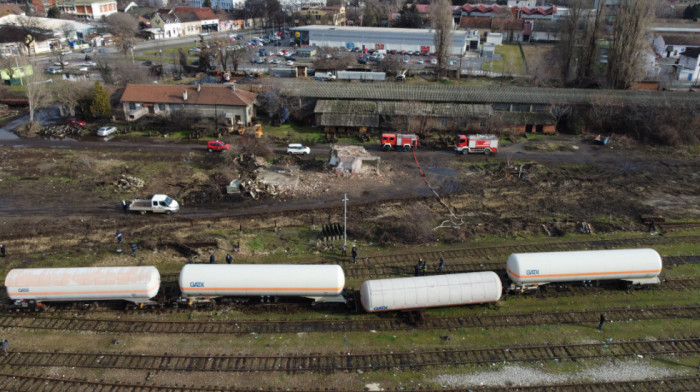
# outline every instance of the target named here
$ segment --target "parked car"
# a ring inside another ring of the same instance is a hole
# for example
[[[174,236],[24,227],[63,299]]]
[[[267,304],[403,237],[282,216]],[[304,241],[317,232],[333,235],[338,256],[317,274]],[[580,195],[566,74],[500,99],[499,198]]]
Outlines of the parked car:
[[[281,62],[282,61],[278,58],[275,58],[270,61],[271,64],[280,64]]]
[[[287,154],[296,155],[309,155],[310,153],[310,148],[302,145],[303,144],[289,144],[286,152]]]
[[[104,48],[101,48],[97,51],[100,53],[109,53],[108,49]]]
[[[54,62],[53,65],[59,67],[63,65],[63,66],[67,66],[69,63],[65,61],[60,61],[62,62]]]
[[[432,65],[436,65],[438,64],[438,60],[434,58],[430,60],[430,62]]]
[[[420,57],[417,61],[418,64],[424,64],[424,60],[421,58]]]
[[[44,69],[45,73],[52,74],[56,74],[61,73],[61,68],[55,67],[48,67]]]
[[[142,65],[147,66],[152,66],[152,61],[150,60],[146,60],[148,61],[144,61],[142,64]]]
[[[81,50],[81,53],[91,53],[93,52],[93,48],[85,48]]]
[[[230,144],[224,142],[219,140],[214,140],[216,141],[208,141],[207,146],[208,151],[211,152],[217,151],[221,152],[230,150]]]
[[[286,55],[284,56],[285,60],[291,61],[295,61],[297,60],[296,57],[290,55]]]
[[[108,136],[117,132],[117,128],[113,126],[104,126],[100,128],[99,128],[96,134],[103,137]]]
[[[294,61],[290,60],[287,60],[286,65],[288,66],[292,66],[294,65]]]
[[[62,56],[63,55],[69,55],[73,53],[72,50],[68,49],[61,51]]]
[[[87,123],[83,120],[79,120],[75,117],[71,117],[66,120],[66,125],[81,127],[84,127],[86,124]]]
[[[188,50],[188,52],[201,52],[201,48],[199,47],[193,47]]]

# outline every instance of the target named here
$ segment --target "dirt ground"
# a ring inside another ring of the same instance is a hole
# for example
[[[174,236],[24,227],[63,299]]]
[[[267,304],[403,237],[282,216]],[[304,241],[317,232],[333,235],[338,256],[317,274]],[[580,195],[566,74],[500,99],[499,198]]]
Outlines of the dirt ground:
[[[125,139],[66,141],[39,139],[24,139],[0,142],[0,238],[15,251],[32,253],[38,250],[77,246],[84,241],[110,242],[114,228],[128,228],[162,238],[177,230],[181,238],[193,235],[205,221],[210,228],[218,222],[228,226],[242,222],[259,225],[305,225],[309,220],[342,222],[342,196],[347,193],[350,218],[356,223],[379,224],[404,220],[420,205],[435,226],[446,220],[453,229],[452,239],[461,240],[480,234],[510,235],[543,231],[553,235],[580,230],[587,222],[595,231],[627,231],[644,230],[639,216],[654,216],[669,219],[700,220],[700,158],[672,154],[613,139],[608,146],[596,146],[588,138],[568,136],[524,140],[503,147],[495,157],[456,155],[452,152],[421,149],[417,154],[381,151],[375,146],[367,146],[368,151],[382,158],[381,168],[356,175],[336,175],[325,168],[329,146],[313,145],[311,157],[285,157],[281,147],[273,146],[273,163],[259,158],[254,162],[237,159],[234,151],[230,156],[207,154],[201,144],[162,140],[150,141]],[[160,192],[186,201],[180,213],[168,217],[134,216],[122,214],[119,205],[120,199]],[[222,183],[238,177],[258,179],[257,187],[264,186],[271,193],[256,200],[246,196],[241,198],[222,195]],[[145,184],[141,189],[119,189],[116,184],[124,176],[142,177]]]

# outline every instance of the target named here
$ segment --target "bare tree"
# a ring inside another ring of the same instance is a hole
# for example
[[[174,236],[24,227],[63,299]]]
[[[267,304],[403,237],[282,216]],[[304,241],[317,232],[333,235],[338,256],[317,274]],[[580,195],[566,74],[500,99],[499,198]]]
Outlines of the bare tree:
[[[559,22],[560,34],[561,39],[557,42],[557,51],[560,68],[559,72],[564,83],[568,81],[571,73],[572,63],[577,57],[577,43],[579,35],[579,27],[584,15],[585,11],[582,5],[582,1],[578,1],[570,5],[568,17],[564,18]]]
[[[229,50],[225,53],[227,53],[227,62],[230,63],[231,67],[234,72],[238,71],[238,68],[240,65],[248,55],[248,49],[244,48],[240,49]]]
[[[448,65],[452,42],[452,34],[453,20],[451,8],[451,2],[448,0],[433,0],[430,10],[432,26],[435,31],[434,39],[436,48],[438,64],[436,69],[438,76],[443,75]]]
[[[34,122],[34,115],[38,109],[47,105],[51,100],[51,93],[46,83],[51,81],[51,79],[47,79],[40,73],[34,70],[26,75],[25,83],[27,97],[29,106],[29,117],[30,127]],[[26,61],[25,64],[21,64],[23,70],[27,66],[31,68],[31,66]]]
[[[119,61],[115,62],[112,62],[111,66],[113,70],[113,83],[121,85],[150,83],[153,80],[148,69],[141,67],[135,68],[129,61]]]
[[[618,9],[613,22],[613,35],[608,54],[607,78],[610,85],[617,89],[627,89],[644,76],[646,71],[642,64],[645,49],[648,45],[645,36],[653,17],[654,9],[654,0],[620,0]]]
[[[210,47],[210,51],[216,60],[220,65],[223,71],[226,72],[227,70],[227,61],[228,43],[226,39],[222,38],[218,38],[213,40],[208,41]]]
[[[598,41],[601,35],[601,31],[604,21],[604,13],[606,0],[599,0],[597,3],[597,8],[593,10],[593,14],[586,18],[586,29],[580,54],[577,72],[577,76],[579,80],[589,78],[593,76],[594,67],[598,60]]]
[[[64,59],[65,59],[64,49],[58,48],[59,47],[54,47],[51,52],[52,53],[52,57],[55,59],[56,63],[60,66],[63,71],[64,68],[66,63]]]
[[[93,82],[85,80],[73,81],[62,80],[54,82],[52,88],[54,96],[56,102],[60,103],[61,107],[61,112],[70,116],[76,116],[76,109],[79,105],[81,101],[92,98],[93,90]]]
[[[104,20],[108,27],[108,31],[115,36],[114,42],[124,55],[127,56],[134,46],[134,41],[135,35],[138,30],[138,22],[129,14],[121,13],[118,13],[107,16]]]

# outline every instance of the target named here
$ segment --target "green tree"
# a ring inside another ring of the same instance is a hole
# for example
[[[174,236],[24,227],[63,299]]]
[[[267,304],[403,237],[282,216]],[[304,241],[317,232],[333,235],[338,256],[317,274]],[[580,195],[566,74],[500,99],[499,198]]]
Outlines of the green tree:
[[[60,16],[60,11],[55,4],[54,6],[50,7],[48,11],[47,12],[47,17],[49,18],[53,18],[58,19]]]
[[[377,26],[378,22],[378,18],[373,8],[371,7],[367,7],[364,14],[362,25],[372,27]]]
[[[111,113],[111,108],[107,91],[103,88],[99,82],[95,82],[93,97],[92,101],[89,108],[90,114],[93,118],[102,118],[109,117]]]

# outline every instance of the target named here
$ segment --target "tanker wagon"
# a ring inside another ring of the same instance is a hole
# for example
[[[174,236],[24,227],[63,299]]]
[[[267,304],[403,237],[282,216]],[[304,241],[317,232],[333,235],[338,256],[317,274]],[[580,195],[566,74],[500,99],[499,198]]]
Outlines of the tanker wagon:
[[[14,269],[9,272],[5,280],[7,294],[17,307],[30,308],[41,306],[41,302],[110,301],[125,301],[137,304],[155,304],[150,300],[157,295],[161,282],[159,273],[156,267],[148,266],[139,267],[93,267],[71,268],[48,268]]]
[[[317,302],[346,302],[342,294],[345,283],[345,277],[342,268],[337,265],[297,265],[275,264],[263,265],[241,264],[227,265],[205,264],[201,265],[189,264],[184,266],[180,273],[179,280],[181,295],[179,302],[185,305],[212,304],[216,298],[231,297],[261,297],[261,300],[282,297],[302,297],[309,298]]]
[[[539,286],[551,283],[576,282],[591,282],[619,280],[624,282],[628,285],[648,285],[661,283],[658,277],[662,269],[662,258],[654,249],[621,249],[613,250],[526,253],[511,254],[507,261],[507,274],[512,283],[509,288],[512,291],[522,291],[537,290]]]
[[[427,308],[496,302],[500,299],[502,292],[502,284],[498,275],[491,271],[482,272],[440,275],[420,277],[382,279],[365,281],[360,288],[361,304],[366,312],[375,312],[405,310],[418,310]]]

